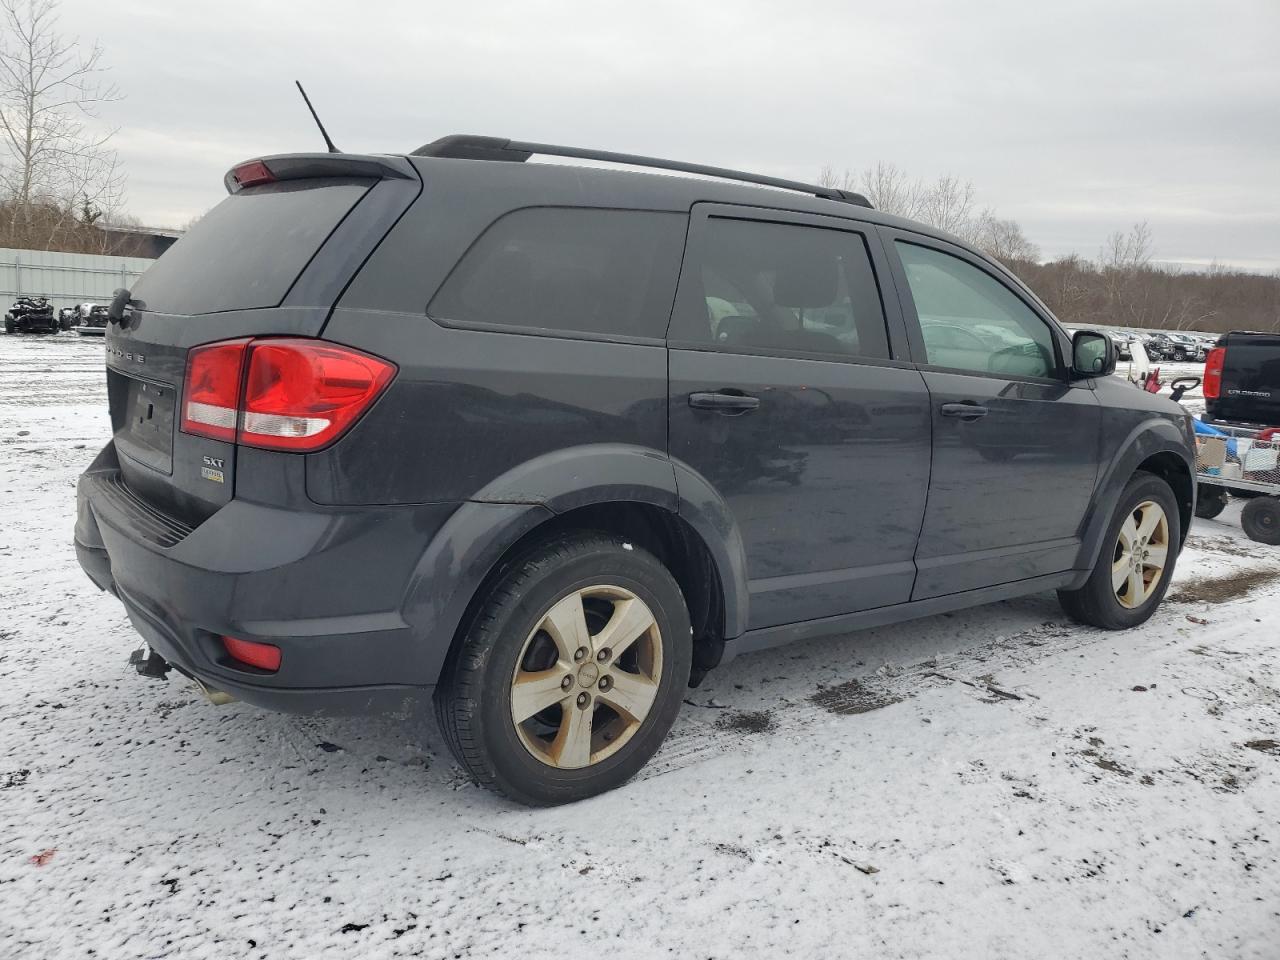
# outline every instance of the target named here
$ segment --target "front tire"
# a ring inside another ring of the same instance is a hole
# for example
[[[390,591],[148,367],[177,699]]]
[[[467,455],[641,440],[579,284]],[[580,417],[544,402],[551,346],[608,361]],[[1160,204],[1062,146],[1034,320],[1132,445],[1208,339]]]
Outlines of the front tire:
[[[1170,582],[1181,543],[1180,516],[1174,495],[1167,482],[1154,474],[1138,471],[1123,491],[1091,576],[1079,590],[1058,590],[1059,601],[1069,617],[1083,623],[1109,630],[1125,629],[1139,625],[1149,619],[1163,598]]]
[[[480,783],[527,805],[551,805],[583,799],[617,787],[634,775],[656,752],[677,716],[691,669],[691,627],[683,596],[672,575],[654,555],[613,535],[584,532],[559,536],[526,553],[501,572],[476,610],[435,694],[436,714],[454,757]]]

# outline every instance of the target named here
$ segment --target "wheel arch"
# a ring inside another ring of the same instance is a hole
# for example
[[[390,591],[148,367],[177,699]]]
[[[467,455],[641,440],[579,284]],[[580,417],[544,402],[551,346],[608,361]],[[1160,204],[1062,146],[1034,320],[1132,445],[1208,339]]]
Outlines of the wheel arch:
[[[684,594],[694,629],[694,680],[719,663],[725,640],[746,630],[747,598],[745,562],[740,536],[724,501],[698,476],[676,466],[660,452],[626,445],[592,445],[555,452],[532,460],[488,484],[473,499],[463,503],[428,546],[412,578],[406,599],[405,618],[420,635],[433,641],[424,645],[426,684],[435,684],[492,583],[519,557],[546,539],[573,529],[617,534],[655,554],[671,571]],[[451,583],[450,596],[440,597],[439,583]]]
[[[1181,541],[1185,542],[1194,513],[1195,499],[1194,463],[1186,435],[1171,420],[1159,418],[1145,421],[1134,428],[1111,459],[1096,488],[1092,507],[1084,524],[1081,547],[1076,566],[1084,581],[1095,564],[1124,488],[1138,471],[1152,472],[1169,483],[1178,504]]]

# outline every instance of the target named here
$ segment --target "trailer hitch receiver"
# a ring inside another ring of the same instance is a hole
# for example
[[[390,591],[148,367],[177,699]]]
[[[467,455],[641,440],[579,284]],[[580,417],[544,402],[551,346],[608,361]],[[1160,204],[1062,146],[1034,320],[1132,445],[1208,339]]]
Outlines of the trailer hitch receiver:
[[[159,680],[164,680],[171,667],[166,660],[153,650],[144,645],[131,653],[129,662],[141,676]]]

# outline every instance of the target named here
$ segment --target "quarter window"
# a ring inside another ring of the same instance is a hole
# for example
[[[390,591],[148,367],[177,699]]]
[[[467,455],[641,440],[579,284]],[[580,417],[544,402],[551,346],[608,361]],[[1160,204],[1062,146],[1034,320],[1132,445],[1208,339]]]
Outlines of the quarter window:
[[[675,213],[551,207],[516,210],[494,222],[464,256],[428,306],[429,316],[446,322],[527,329],[539,332],[662,339],[666,333],[686,230],[687,216]]]
[[[728,351],[828,354],[886,359],[889,353],[884,314],[865,241],[860,234],[832,229],[711,217],[706,222],[701,260],[694,278],[697,293],[684,299],[675,336],[680,341],[704,342]]]
[[[1050,327],[1003,284],[985,272],[955,256],[909,242],[894,241],[906,273],[919,320],[928,363],[943,367],[1008,376],[1050,378],[1058,371]]]

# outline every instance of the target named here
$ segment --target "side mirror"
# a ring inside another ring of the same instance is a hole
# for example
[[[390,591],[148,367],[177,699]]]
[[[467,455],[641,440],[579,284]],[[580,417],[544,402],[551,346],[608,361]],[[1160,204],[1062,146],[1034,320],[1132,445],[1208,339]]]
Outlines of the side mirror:
[[[1113,373],[1116,367],[1117,358],[1114,343],[1108,335],[1096,331],[1082,330],[1075,333],[1072,340],[1072,372],[1074,376],[1082,378],[1107,376]]]

